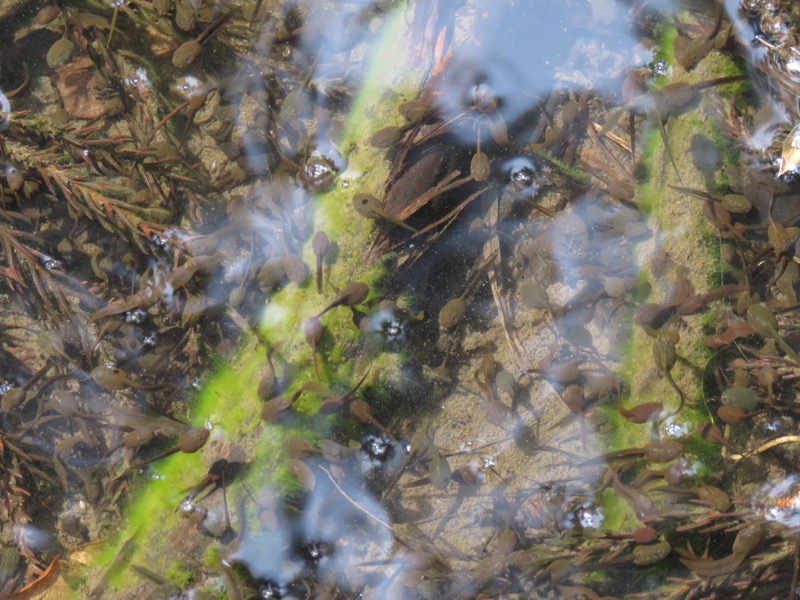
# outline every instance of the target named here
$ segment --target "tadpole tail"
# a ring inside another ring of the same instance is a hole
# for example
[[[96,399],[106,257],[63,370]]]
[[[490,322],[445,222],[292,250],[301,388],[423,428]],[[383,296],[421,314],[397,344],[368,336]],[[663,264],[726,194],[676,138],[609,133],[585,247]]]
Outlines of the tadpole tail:
[[[317,291],[320,296],[323,292],[322,285],[322,278],[323,256],[317,256],[316,265],[316,279]]]

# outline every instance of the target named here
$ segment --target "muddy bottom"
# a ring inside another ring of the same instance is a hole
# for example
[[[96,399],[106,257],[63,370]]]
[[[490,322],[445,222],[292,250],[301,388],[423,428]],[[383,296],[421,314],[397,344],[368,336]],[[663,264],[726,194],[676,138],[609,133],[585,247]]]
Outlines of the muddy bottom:
[[[796,498],[797,240],[793,7],[541,1],[532,6],[449,2],[373,3],[203,2],[72,3],[68,8],[27,1],[0,4],[0,492],[0,594],[13,598],[409,598],[792,597],[796,582]]]

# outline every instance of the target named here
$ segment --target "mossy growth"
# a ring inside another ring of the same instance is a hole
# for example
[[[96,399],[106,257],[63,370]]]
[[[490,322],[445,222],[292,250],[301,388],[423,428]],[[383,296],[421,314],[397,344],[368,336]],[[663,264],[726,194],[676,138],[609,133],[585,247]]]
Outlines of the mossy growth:
[[[656,28],[654,33],[658,43],[653,59],[650,64],[653,71],[657,72],[661,71],[658,64],[664,64],[671,65],[675,63],[674,56],[674,42],[678,34],[677,28],[664,24],[659,24]]]
[[[636,200],[638,206],[657,226],[656,248],[676,261],[698,293],[704,291],[710,276],[719,280],[720,247],[718,230],[702,215],[702,202],[682,197],[668,185],[707,189],[706,185],[692,161],[690,145],[694,135],[703,134],[713,141],[722,139],[715,121],[710,119],[703,108],[692,106],[670,116],[665,126],[669,145],[679,176],[675,171],[658,128],[652,126],[644,138],[641,163],[649,178],[638,186]],[[711,419],[703,397],[703,373],[712,353],[702,343],[707,316],[691,315],[681,317],[679,325],[666,326],[681,334],[677,349],[679,360],[670,372],[688,400],[678,414],[657,426],[631,423],[619,414],[615,398],[602,406],[607,423],[605,442],[607,451],[644,446],[655,437],[679,435],[686,454],[693,463],[697,477],[701,479],[720,466],[719,447],[707,443],[699,435],[699,427]],[[651,360],[653,340],[643,329],[636,327],[626,348],[620,373],[626,383],[627,393],[622,401],[626,408],[649,402],[662,403],[668,413],[678,401],[678,396]],[[629,504],[610,486],[598,497],[604,512],[604,530],[623,531],[638,527],[639,522]],[[638,278],[636,297],[641,302],[664,302],[667,290],[645,262]],[[693,74],[707,79],[741,73],[741,67],[718,53],[712,51],[713,58],[704,59]],[[671,60],[676,28],[662,27],[656,60]],[[682,74],[660,79],[658,85],[695,78]]]
[[[156,474],[131,499],[126,510],[126,527],[96,562],[97,576],[106,575],[115,593],[133,584],[127,568],[133,562],[157,569],[173,551],[168,546],[177,532],[190,526],[175,510],[191,487],[202,481],[212,463],[233,446],[244,448],[249,463],[261,466],[244,472],[239,478],[252,490],[268,486],[290,500],[302,493],[302,486],[288,468],[282,442],[291,434],[312,440],[328,436],[343,416],[316,416],[322,393],[304,393],[283,424],[264,423],[260,418],[263,404],[256,391],[269,354],[276,365],[276,374],[288,384],[279,393],[289,396],[314,377],[313,354],[301,331],[305,320],[321,312],[335,296],[336,290],[351,281],[363,281],[372,291],[365,304],[375,304],[382,280],[387,276],[386,261],[364,261],[372,242],[373,223],[357,216],[349,201],[356,190],[379,192],[386,180],[390,164],[367,143],[374,130],[397,122],[397,104],[417,94],[422,74],[403,70],[405,16],[402,8],[386,19],[385,30],[372,54],[371,64],[345,127],[343,151],[349,163],[331,191],[318,195],[310,206],[315,230],[324,230],[335,245],[336,260],[326,265],[328,273],[325,293],[320,296],[311,277],[302,285],[290,284],[267,300],[258,334],[244,333],[241,348],[229,363],[220,365],[191,401],[193,425],[202,426],[208,419],[214,426],[210,443],[196,455],[177,454],[160,462],[151,470]],[[352,388],[357,377],[369,372],[365,386],[379,398],[384,376],[399,386],[403,376],[402,355],[364,346],[349,309],[338,307],[321,317],[325,332],[318,363],[320,370],[319,384],[333,395],[342,394]],[[191,578],[182,568],[184,555],[179,555],[165,576],[180,585]],[[203,546],[195,560],[217,563],[218,555],[214,544]],[[242,485],[230,487],[228,501],[232,507],[245,495]],[[301,252],[305,264],[316,264],[310,239]]]
[[[207,567],[214,568],[217,566],[222,557],[221,553],[221,549],[217,546],[209,546],[206,552],[204,563]]]
[[[643,166],[641,170],[643,178],[638,187],[636,197],[636,202],[639,209],[648,217],[656,210],[661,199],[660,190],[653,180],[653,170],[652,161],[647,159],[647,157],[652,157],[661,143],[661,139],[659,133],[655,128],[651,128],[645,136],[642,152],[642,159],[641,163]]]
[[[600,494],[597,499],[599,505],[603,507],[603,529],[612,532],[620,532],[633,530],[640,526],[637,518],[631,506],[626,502],[621,500],[618,493],[613,488],[609,487]]]
[[[701,315],[700,327],[703,334],[705,336],[711,335],[717,332],[721,317],[724,316],[723,312],[718,306],[713,306]]]
[[[169,581],[182,588],[186,588],[190,584],[193,579],[193,575],[186,567],[186,566],[179,561],[173,561],[164,572],[162,576]]]
[[[701,480],[709,476],[720,472],[723,465],[723,460],[720,453],[720,446],[708,442],[698,435],[693,435],[686,439],[684,443],[685,453],[693,459],[692,465],[695,471],[694,476]]]
[[[734,271],[729,264],[725,263],[721,258],[721,254],[722,244],[720,239],[716,238],[713,243],[709,243],[709,248],[710,254],[714,261],[712,268],[708,273],[706,282],[709,289],[712,289],[725,283],[727,279],[733,275]]]

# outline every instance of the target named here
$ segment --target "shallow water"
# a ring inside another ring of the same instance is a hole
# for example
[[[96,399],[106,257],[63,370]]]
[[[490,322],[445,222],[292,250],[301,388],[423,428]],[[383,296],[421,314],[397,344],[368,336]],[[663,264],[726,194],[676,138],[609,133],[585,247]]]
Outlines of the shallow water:
[[[0,7],[0,150],[2,158],[2,396],[3,514],[0,594],[24,590],[22,597],[442,598],[786,596],[794,583],[796,298],[798,276],[791,146],[782,145],[792,125],[791,36],[765,38],[765,20],[788,12],[746,14],[736,5],[651,3],[551,1],[483,5],[476,2],[367,3],[75,3],[62,12],[27,1]]]

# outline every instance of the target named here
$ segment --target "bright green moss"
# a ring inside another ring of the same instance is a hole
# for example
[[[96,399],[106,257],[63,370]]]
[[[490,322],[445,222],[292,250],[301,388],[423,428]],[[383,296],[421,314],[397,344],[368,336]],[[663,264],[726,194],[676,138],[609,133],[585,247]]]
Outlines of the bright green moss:
[[[375,291],[387,275],[386,261],[364,261],[372,242],[373,223],[356,215],[349,202],[356,189],[380,194],[390,163],[366,142],[374,131],[398,120],[396,105],[418,91],[420,73],[406,72],[402,81],[390,79],[403,70],[392,66],[403,61],[405,14],[401,6],[388,19],[379,44],[371,53],[372,61],[363,87],[355,101],[345,129],[343,151],[348,160],[348,168],[331,191],[317,196],[313,203],[315,229],[324,229],[336,247],[336,260],[328,266],[330,284],[321,296],[312,277],[301,286],[290,284],[273,295],[267,303],[257,336],[244,334],[241,349],[228,365],[220,365],[193,400],[192,421],[197,427],[210,420],[215,428],[212,435],[249,446],[256,469],[248,469],[240,478],[251,490],[269,485],[289,499],[303,491],[295,476],[288,471],[282,445],[288,435],[299,435],[310,440],[329,435],[333,426],[341,421],[341,416],[326,417],[314,416],[322,398],[315,393],[304,393],[284,425],[266,424],[260,419],[262,404],[256,393],[260,375],[266,365],[267,347],[274,350],[279,373],[290,384],[282,393],[289,395],[314,377],[312,353],[302,334],[302,323],[322,310],[333,298],[332,286],[340,287],[351,281],[363,281],[372,288],[368,304],[376,298]],[[131,501],[127,511],[125,528],[97,561],[97,566],[108,567],[120,554],[124,541],[135,537],[132,548],[109,575],[114,583],[124,587],[130,579],[127,571],[129,563],[153,564],[167,549],[162,547],[168,531],[180,524],[176,509],[189,488],[203,479],[210,465],[205,449],[193,455],[177,454],[158,463],[153,469],[159,476],[148,480]],[[360,330],[354,325],[350,309],[336,308],[321,318],[326,331],[318,357],[322,384],[333,394],[342,394],[352,387],[354,373],[364,373],[368,363],[373,363],[370,378],[377,382],[383,373],[399,370],[397,355],[387,353],[358,362],[351,359],[360,342]],[[176,561],[165,576],[180,584],[190,580]],[[316,264],[310,240],[301,252],[306,265]],[[217,553],[207,550],[205,560],[216,561]],[[230,493],[243,495],[242,489],[237,486]],[[229,497],[232,506],[237,498]]]

